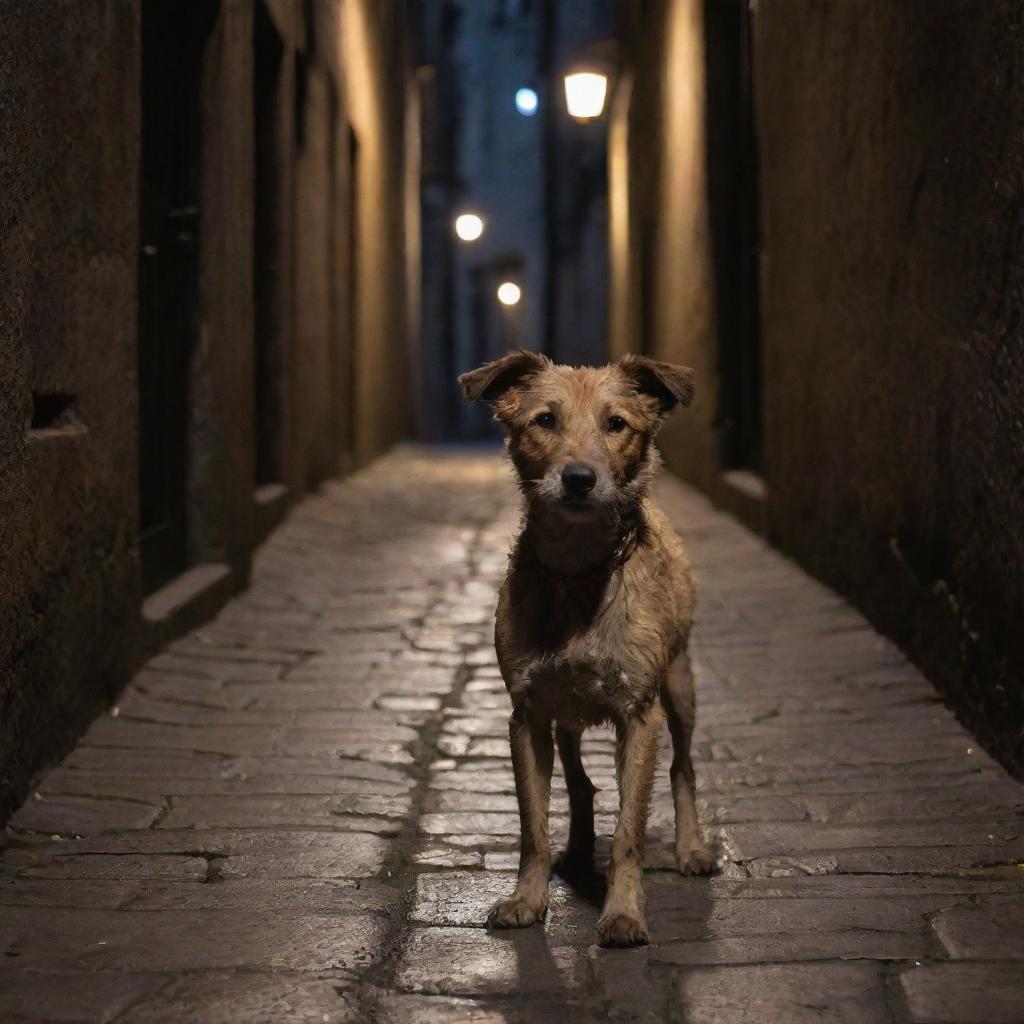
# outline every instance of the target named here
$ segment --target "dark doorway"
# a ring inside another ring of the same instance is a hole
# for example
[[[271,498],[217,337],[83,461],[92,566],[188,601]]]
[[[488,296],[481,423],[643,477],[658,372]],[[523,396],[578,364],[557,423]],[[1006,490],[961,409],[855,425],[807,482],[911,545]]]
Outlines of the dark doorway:
[[[652,340],[656,337],[657,326],[655,311],[656,294],[655,279],[657,264],[656,258],[657,246],[656,221],[646,204],[640,207],[637,228],[638,236],[637,245],[639,297],[639,323],[640,335],[638,348],[644,354],[651,355]]]
[[[328,477],[336,475],[342,459],[342,447],[347,415],[343,407],[346,403],[342,390],[344,369],[343,360],[344,332],[338,292],[342,267],[340,248],[341,243],[338,206],[341,190],[339,186],[339,151],[338,138],[340,117],[336,85],[328,72],[325,76],[326,88],[326,191],[327,211],[325,260],[326,264],[328,332],[327,358],[329,367],[327,405],[329,429],[324,432],[321,471],[322,475]]]
[[[762,471],[762,377],[759,320],[759,270],[758,153],[755,131],[752,61],[753,13],[747,0],[705,0],[708,188],[721,386],[718,419],[722,468]]]
[[[344,375],[346,379],[345,394],[339,398],[343,406],[343,461],[350,467],[358,458],[357,426],[359,325],[360,312],[359,301],[360,250],[359,241],[360,201],[359,189],[360,161],[360,145],[355,130],[349,125],[348,136],[349,152],[348,156],[347,237],[348,278],[346,291],[347,313]]]
[[[199,327],[199,238],[200,222],[203,52],[218,9],[212,2],[182,4],[173,0],[147,0],[142,7],[142,141],[140,196],[139,315],[138,325],[140,532],[144,592],[151,592],[181,572],[187,564],[187,523],[186,502],[189,366]]]
[[[283,371],[284,293],[282,277],[282,231],[280,197],[282,193],[280,79],[284,55],[283,42],[263,0],[257,0],[254,15],[254,154],[255,162],[253,277],[254,299],[254,407],[255,485],[261,486],[282,480]]]

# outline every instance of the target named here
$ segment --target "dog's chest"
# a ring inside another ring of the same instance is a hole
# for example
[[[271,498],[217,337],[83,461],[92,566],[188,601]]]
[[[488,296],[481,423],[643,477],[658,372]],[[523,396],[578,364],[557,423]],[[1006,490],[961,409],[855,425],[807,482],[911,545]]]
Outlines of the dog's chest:
[[[512,576],[499,604],[498,654],[514,706],[529,705],[559,720],[587,724],[628,718],[656,699],[658,687],[674,641],[672,594],[651,588],[649,571],[641,571],[636,557],[599,593],[593,604],[546,588],[542,579]]]
[[[544,658],[526,666],[512,687],[510,694],[515,705],[525,704],[548,715],[563,724],[591,725],[610,720],[623,719],[633,712],[638,702],[643,702],[641,689],[623,668],[606,663],[601,665]]]

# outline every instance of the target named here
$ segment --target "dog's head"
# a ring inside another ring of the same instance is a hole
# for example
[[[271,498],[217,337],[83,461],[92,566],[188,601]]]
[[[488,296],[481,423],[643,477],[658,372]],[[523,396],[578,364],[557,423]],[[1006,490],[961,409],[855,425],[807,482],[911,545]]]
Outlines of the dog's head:
[[[577,368],[553,364],[546,356],[519,350],[461,376],[458,381],[467,399],[491,402],[497,419],[507,430],[509,450],[526,497],[567,518],[576,520],[624,510],[638,502],[660,464],[652,441],[665,417],[678,405],[688,406],[693,396],[693,370],[631,354],[602,368]]]

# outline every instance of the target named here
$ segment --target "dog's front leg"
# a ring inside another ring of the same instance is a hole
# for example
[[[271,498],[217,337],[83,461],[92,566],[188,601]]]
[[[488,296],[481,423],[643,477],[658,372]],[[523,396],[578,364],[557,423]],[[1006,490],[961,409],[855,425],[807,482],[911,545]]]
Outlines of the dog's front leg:
[[[620,796],[620,814],[613,840],[609,873],[609,886],[601,918],[597,926],[600,945],[619,947],[641,945],[648,942],[648,932],[643,910],[642,876],[644,839],[658,745],[663,719],[660,708],[655,707],[618,725],[617,761]]]
[[[498,928],[525,927],[533,924],[543,917],[547,909],[551,862],[548,815],[553,757],[552,725],[551,720],[532,716],[524,709],[516,709],[511,716],[509,726],[512,757],[521,824],[521,849],[518,881],[512,896],[495,904],[487,919],[488,926]]]

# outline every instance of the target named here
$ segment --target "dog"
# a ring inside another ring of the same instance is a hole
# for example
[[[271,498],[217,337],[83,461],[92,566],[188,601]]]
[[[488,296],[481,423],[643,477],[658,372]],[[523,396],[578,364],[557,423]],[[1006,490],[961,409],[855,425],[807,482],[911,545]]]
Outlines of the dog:
[[[661,463],[653,440],[669,412],[692,401],[694,373],[688,368],[631,355],[603,368],[562,366],[530,351],[516,351],[458,377],[465,397],[490,403],[507,436],[506,443],[525,503],[522,528],[512,550],[496,613],[495,644],[500,670],[511,699],[510,743],[521,823],[520,867],[514,893],[493,906],[486,922],[492,928],[526,927],[542,919],[547,911],[551,858],[548,821],[554,738],[563,765],[571,812],[568,846],[557,867],[565,877],[592,871],[594,847],[594,791],[581,760],[581,734],[586,727],[611,721],[616,729],[620,812],[612,844],[607,893],[597,931],[601,946],[630,947],[649,942],[641,887],[645,830],[660,734],[666,717],[675,749],[670,771],[676,821],[674,855],[682,874],[708,873],[714,864],[698,825],[690,747],[695,718],[695,691],[687,651],[696,598],[695,579],[680,540],[647,493]]]

